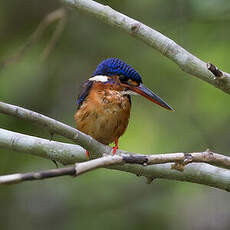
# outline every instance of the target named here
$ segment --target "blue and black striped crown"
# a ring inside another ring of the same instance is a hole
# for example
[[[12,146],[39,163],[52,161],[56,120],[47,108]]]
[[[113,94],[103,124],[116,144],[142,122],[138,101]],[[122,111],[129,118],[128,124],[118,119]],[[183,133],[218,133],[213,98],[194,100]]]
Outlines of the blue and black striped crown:
[[[132,67],[121,60],[117,58],[110,58],[103,61],[97,66],[96,70],[93,75],[93,76],[100,75],[112,76],[115,75],[122,75],[138,83],[142,83],[142,79],[139,73],[133,68]]]

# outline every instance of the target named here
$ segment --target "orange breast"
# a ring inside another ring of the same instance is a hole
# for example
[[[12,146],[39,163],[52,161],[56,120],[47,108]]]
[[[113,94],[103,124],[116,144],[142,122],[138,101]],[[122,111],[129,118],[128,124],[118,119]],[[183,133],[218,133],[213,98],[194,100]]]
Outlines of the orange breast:
[[[94,87],[91,89],[89,94],[75,114],[74,118],[76,122],[78,130],[79,130],[91,136],[100,142],[104,144],[108,144],[113,142],[117,137],[119,138],[125,131],[128,125],[130,114],[130,110],[131,106],[129,98],[121,93],[117,88],[105,87],[100,84],[95,84],[94,82]]]

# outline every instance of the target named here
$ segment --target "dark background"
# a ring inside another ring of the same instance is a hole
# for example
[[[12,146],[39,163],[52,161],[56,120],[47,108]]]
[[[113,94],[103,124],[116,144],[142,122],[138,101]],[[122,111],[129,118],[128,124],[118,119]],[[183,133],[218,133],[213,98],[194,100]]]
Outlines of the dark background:
[[[207,149],[228,155],[230,146],[230,132],[229,128],[230,116],[229,102],[230,96],[202,81],[181,71],[175,64],[140,41],[122,32],[103,23],[95,18],[72,10],[67,20],[66,26],[51,54],[45,60],[41,60],[41,55],[56,26],[55,22],[48,27],[40,40],[26,52],[21,59],[0,68],[0,100],[39,112],[75,127],[73,116],[76,109],[76,98],[81,83],[91,75],[102,60],[109,57],[118,57],[130,64],[142,75],[145,84],[169,103],[176,110],[173,114],[140,97],[134,97],[130,123],[126,132],[120,140],[120,148],[134,152],[147,153],[185,152],[200,151]],[[156,180],[150,185],[145,184],[145,179],[121,172],[99,169],[75,179],[67,177],[0,187],[0,229],[7,229],[125,229],[230,229],[230,201],[228,192],[195,184],[164,180]],[[186,49],[203,60],[212,62],[222,69],[229,72],[230,32],[230,0],[211,0],[207,1],[191,0],[156,0],[152,1],[114,0],[99,2],[108,4],[115,9],[150,26],[176,41]],[[61,6],[59,1],[20,0],[2,1],[0,3],[0,60],[2,61],[18,52],[26,43],[44,16]],[[54,168],[52,161],[0,148],[0,174],[6,174]],[[0,127],[14,131],[49,139],[49,132],[31,123],[0,114]],[[70,142],[64,138],[55,136],[55,140]]]

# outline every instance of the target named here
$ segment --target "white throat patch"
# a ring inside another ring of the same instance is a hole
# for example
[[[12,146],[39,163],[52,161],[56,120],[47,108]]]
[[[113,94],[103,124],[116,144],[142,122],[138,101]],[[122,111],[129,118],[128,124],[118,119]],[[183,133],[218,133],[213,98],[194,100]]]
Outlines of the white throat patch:
[[[97,75],[91,78],[89,78],[89,81],[93,81],[106,82],[108,81],[108,77],[103,75]]]

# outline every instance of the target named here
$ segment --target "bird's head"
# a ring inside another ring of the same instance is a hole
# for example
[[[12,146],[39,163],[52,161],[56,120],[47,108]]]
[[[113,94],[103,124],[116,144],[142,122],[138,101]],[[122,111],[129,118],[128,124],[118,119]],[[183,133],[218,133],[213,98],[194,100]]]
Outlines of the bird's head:
[[[120,84],[123,88],[124,89],[123,93],[126,94],[138,94],[143,96],[149,100],[169,110],[174,110],[158,96],[149,89],[142,84],[142,79],[139,73],[133,68],[132,67],[121,60],[117,58],[110,58],[103,61],[97,66],[96,70],[92,76],[89,80],[92,81],[99,81],[105,83],[113,83]],[[118,77],[118,81],[114,82],[113,76],[114,77]]]

